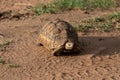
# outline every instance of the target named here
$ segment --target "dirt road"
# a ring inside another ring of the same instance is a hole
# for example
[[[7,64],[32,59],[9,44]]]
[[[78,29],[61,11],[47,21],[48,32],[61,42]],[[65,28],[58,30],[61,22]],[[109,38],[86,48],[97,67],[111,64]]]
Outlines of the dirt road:
[[[53,56],[48,50],[43,47],[39,46],[37,46],[37,38],[39,34],[39,29],[48,21],[57,18],[57,17],[65,20],[69,22],[79,22],[81,19],[96,16],[108,14],[108,13],[112,11],[103,11],[105,12],[97,11],[92,12],[89,14],[84,14],[84,12],[79,10],[73,10],[75,11],[66,12],[59,14],[45,14],[35,17],[26,18],[20,19],[10,19],[12,20],[6,19],[0,20],[0,36],[2,36],[2,39],[10,41],[10,44],[5,47],[6,48],[1,51],[0,52],[0,56],[5,60],[5,64],[0,63],[0,80],[120,80],[120,33],[119,31],[115,31],[107,33],[101,33],[97,32],[93,33],[84,33],[78,32],[79,36],[79,41],[83,43],[84,43],[84,51],[83,51],[78,55],[61,56],[57,57]],[[20,66],[18,67],[10,67],[10,64],[15,64]],[[118,10],[117,9],[113,11],[113,12]]]

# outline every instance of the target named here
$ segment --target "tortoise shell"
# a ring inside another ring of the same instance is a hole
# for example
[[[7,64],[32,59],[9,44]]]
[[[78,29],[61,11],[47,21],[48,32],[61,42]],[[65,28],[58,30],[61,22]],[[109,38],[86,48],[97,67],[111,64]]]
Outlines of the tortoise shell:
[[[69,41],[75,44],[74,46],[76,46],[78,43],[78,36],[76,30],[71,26],[73,25],[71,25],[67,22],[60,19],[56,19],[54,20],[49,22],[44,26],[40,29],[40,33],[38,41],[45,47],[49,50],[53,50],[53,52],[56,48],[58,50],[62,48],[63,50],[61,51],[64,51],[65,48],[64,47],[67,41],[68,43]]]

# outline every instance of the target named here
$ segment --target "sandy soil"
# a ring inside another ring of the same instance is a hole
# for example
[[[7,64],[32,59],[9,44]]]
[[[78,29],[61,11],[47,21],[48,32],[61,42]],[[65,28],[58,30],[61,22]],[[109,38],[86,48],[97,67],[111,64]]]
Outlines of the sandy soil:
[[[8,20],[10,19],[4,19],[0,20],[0,43],[1,45],[2,40],[6,40],[10,41],[10,44],[6,46],[4,50],[0,51],[0,56],[5,60],[6,64],[4,64],[0,63],[0,80],[120,80],[120,31],[115,31],[107,33],[101,33],[97,32],[93,33],[84,33],[78,32],[79,36],[79,41],[83,43],[84,43],[84,51],[83,51],[78,55],[61,56],[57,57],[52,55],[50,51],[49,51],[45,48],[41,46],[37,46],[37,42],[36,41],[39,34],[39,30],[47,21],[52,20],[56,18],[60,18],[65,20],[71,23],[74,22],[78,22],[82,19],[90,17],[105,15],[111,13],[115,12],[120,10],[118,7],[117,9],[115,9],[104,11],[94,11],[89,13],[91,14],[84,14],[84,11],[76,10],[60,13],[62,14],[44,14],[36,17],[32,16],[28,18],[16,19],[18,20],[14,19]],[[5,10],[11,10],[13,9],[18,10],[18,8],[13,6],[12,4],[21,2],[26,3],[33,4],[33,5],[37,3],[37,1],[43,1],[41,0],[19,0],[15,0],[11,2],[11,0],[6,0],[8,1],[0,1],[0,11],[3,12]],[[13,68],[9,67],[9,64],[15,64],[19,65],[19,67]],[[3,9],[4,6],[4,10]]]

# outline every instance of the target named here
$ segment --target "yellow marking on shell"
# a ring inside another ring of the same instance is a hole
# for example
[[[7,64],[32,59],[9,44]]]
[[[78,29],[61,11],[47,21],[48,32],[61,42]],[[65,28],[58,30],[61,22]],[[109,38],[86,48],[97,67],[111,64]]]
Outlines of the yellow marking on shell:
[[[46,48],[50,50],[51,49],[52,49],[56,48],[60,46],[60,44],[56,42],[55,41],[54,39],[52,40],[48,37],[42,34],[39,35],[41,41],[39,42],[43,43],[43,44]]]

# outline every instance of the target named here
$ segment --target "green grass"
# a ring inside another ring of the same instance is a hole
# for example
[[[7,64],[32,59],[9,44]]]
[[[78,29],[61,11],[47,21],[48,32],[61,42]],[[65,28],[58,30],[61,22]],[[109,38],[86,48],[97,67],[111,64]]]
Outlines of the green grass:
[[[20,66],[16,64],[6,63],[6,62],[0,55],[0,63],[5,65],[9,65],[7,66],[11,68],[16,68]],[[9,41],[5,39],[0,46],[0,51],[3,51],[6,47],[6,46],[10,44],[10,41]]]
[[[96,17],[92,20],[95,22],[102,22],[106,20],[102,17]]]
[[[0,46],[0,51],[4,51],[4,50],[10,43],[11,42],[5,39]]]
[[[4,59],[0,56],[0,63],[5,64],[5,63]]]
[[[33,11],[37,14],[35,15],[39,15],[45,13],[50,13],[54,12],[52,5],[48,4],[50,5],[42,4],[44,3],[41,3],[37,4],[34,8],[33,6]]]
[[[21,67],[19,65],[15,64],[9,64],[7,65],[11,68],[16,68]]]
[[[120,12],[119,12],[117,13],[116,13],[104,16],[100,17],[91,18],[83,20],[81,20],[81,23],[74,23],[73,25],[77,31],[86,32],[91,32],[89,31],[93,32],[93,31],[108,32],[114,30],[116,30],[116,26],[119,22],[120,24]],[[119,30],[118,28],[117,30]]]
[[[82,8],[86,6],[87,6],[88,2],[88,0],[80,0],[82,1],[78,0],[54,0],[53,3],[50,3],[54,5],[54,7],[52,7],[57,9],[55,10],[63,10],[61,11],[65,10],[69,10],[79,7],[77,8]]]
[[[39,15],[45,13],[54,13],[61,12],[67,10],[71,10],[76,8],[79,9],[91,9],[96,8],[107,9],[113,7],[115,7],[117,4],[118,3],[114,1],[116,0],[53,0],[52,2],[48,4],[42,3],[40,3],[33,7],[33,11],[37,14],[35,15]]]
[[[16,64],[6,63],[4,59],[0,56],[0,63],[6,65],[10,68],[16,68],[20,67],[20,66]]]
[[[115,5],[115,0],[92,0],[95,2],[93,2],[95,7],[106,9],[110,7],[116,6]]]
[[[120,12],[119,12],[115,14],[108,15],[108,19],[112,21],[118,19],[119,22],[120,20]]]

